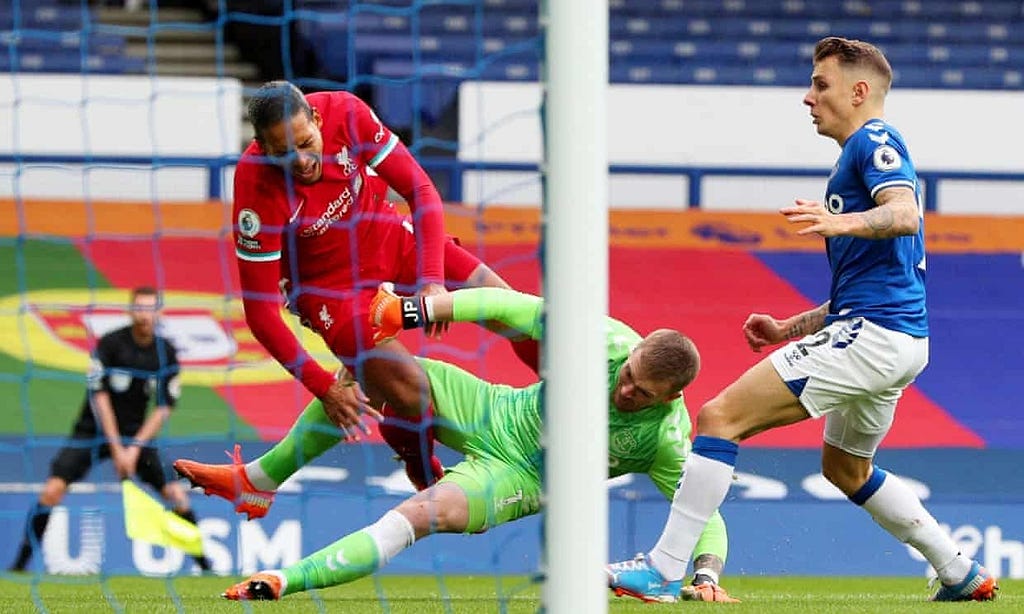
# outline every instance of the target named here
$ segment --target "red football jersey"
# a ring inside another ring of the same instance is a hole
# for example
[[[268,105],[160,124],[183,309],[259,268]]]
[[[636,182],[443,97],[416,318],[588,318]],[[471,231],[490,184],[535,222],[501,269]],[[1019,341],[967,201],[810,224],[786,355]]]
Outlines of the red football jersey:
[[[296,182],[288,170],[264,159],[264,152],[257,141],[250,144],[237,165],[234,180],[233,233],[248,324],[255,336],[277,360],[299,377],[315,395],[322,393],[333,379],[313,362],[297,343],[289,328],[271,310],[271,299],[280,278],[286,278],[301,292],[335,294],[358,285],[374,284],[393,276],[400,254],[383,253],[380,247],[392,233],[411,233],[414,225],[386,199],[389,184],[407,200],[414,215],[420,282],[444,282],[443,252],[444,236],[442,203],[435,187],[401,142],[358,97],[346,92],[322,92],[305,96],[311,107],[317,110],[323,120],[320,130],[323,138],[322,177],[312,185]]]
[[[259,144],[254,140],[246,150],[236,169],[234,208],[236,254],[240,260],[264,261],[282,258],[281,275],[299,284],[328,290],[349,287],[358,277],[358,267],[373,269],[383,255],[374,247],[391,232],[408,232],[401,227],[403,217],[387,199],[387,185],[372,170],[395,149],[398,139],[360,99],[346,92],[326,92],[307,95],[307,100],[322,116],[323,153],[322,178],[309,185],[293,181],[286,170],[260,160],[264,154]]]

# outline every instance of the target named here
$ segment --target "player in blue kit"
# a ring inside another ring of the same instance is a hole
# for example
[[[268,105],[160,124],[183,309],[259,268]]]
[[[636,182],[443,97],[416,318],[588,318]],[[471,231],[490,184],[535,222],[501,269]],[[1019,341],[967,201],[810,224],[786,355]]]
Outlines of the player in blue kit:
[[[881,118],[893,75],[887,59],[876,47],[860,41],[831,37],[819,41],[815,48],[811,86],[804,99],[819,134],[834,139],[842,150],[828,182],[824,203],[798,199],[780,212],[791,222],[802,226],[798,234],[823,236],[833,279],[828,303],[782,320],[763,314],[751,314],[742,328],[752,351],[787,341],[703,406],[698,415],[695,441],[681,478],[663,534],[644,559],[609,565],[610,588],[643,594],[646,587],[681,579],[704,524],[723,502],[733,477],[739,442],[765,430],[813,418],[825,417],[822,469],[824,476],[893,536],[917,549],[935,569],[941,586],[931,599],[938,601],[989,600],[995,598],[999,583],[988,571],[964,555],[905,483],[873,463],[874,455],[892,423],[898,398],[928,363],[928,326],[925,299],[925,260],[923,218],[917,176],[902,136]]]

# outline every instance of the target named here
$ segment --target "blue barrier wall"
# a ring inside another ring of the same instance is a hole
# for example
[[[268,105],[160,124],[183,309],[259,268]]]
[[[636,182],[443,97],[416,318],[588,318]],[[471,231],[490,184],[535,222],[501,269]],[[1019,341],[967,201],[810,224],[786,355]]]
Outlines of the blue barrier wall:
[[[922,558],[878,528],[864,512],[838,496],[819,478],[817,450],[752,449],[741,452],[737,481],[723,510],[732,539],[727,574],[859,575],[925,576],[928,567]],[[221,573],[240,573],[288,564],[369,523],[408,494],[410,488],[384,446],[368,445],[333,449],[281,493],[267,518],[249,522],[234,514],[226,502],[194,493],[193,499],[210,558]],[[1024,459],[1022,451],[930,449],[882,451],[879,464],[908,478],[963,549],[1005,577],[1024,578],[1024,475],[1016,469]],[[120,493],[107,463],[90,474],[85,489],[93,492],[70,494],[52,519],[47,539],[47,557],[51,571],[162,574],[193,573],[193,563],[179,553],[128,541],[124,535]],[[387,573],[529,573],[538,570],[541,534],[540,517],[531,517],[479,535],[440,535],[422,541],[392,562]],[[610,558],[623,558],[650,547],[659,535],[669,506],[644,476],[610,482]],[[0,540],[13,554],[27,510],[37,495],[25,491],[42,481],[58,440],[39,447],[21,448],[19,440],[5,439],[0,456]],[[165,461],[181,455],[214,460],[222,457],[222,443],[166,446]],[[259,452],[262,444],[251,444],[246,451],[247,457]]]

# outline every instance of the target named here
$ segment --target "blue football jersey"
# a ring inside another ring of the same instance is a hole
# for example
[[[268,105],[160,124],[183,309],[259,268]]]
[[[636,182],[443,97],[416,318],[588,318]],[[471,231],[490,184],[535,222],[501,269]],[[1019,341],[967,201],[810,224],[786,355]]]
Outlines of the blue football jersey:
[[[829,322],[842,317],[862,316],[881,326],[917,337],[928,337],[925,291],[925,257],[923,208],[917,175],[902,137],[893,127],[881,120],[871,120],[849,137],[829,178],[824,202],[830,212],[835,214],[867,211],[876,205],[874,197],[886,187],[905,186],[914,190],[922,220],[916,235],[877,240],[845,236],[826,238],[826,249],[832,273]]]

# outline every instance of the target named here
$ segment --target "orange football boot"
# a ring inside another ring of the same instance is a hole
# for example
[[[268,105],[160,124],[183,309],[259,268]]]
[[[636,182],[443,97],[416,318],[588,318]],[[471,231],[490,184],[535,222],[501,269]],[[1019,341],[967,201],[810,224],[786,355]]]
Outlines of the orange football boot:
[[[245,472],[240,452],[240,445],[236,443],[233,454],[227,454],[232,460],[232,464],[205,464],[186,459],[178,459],[173,464],[176,471],[190,481],[192,485],[203,489],[206,495],[215,495],[225,499],[234,504],[236,512],[246,514],[249,520],[264,517],[272,505],[276,492],[259,490],[252,485]]]

